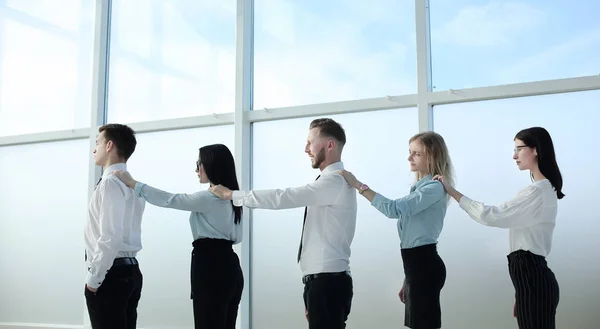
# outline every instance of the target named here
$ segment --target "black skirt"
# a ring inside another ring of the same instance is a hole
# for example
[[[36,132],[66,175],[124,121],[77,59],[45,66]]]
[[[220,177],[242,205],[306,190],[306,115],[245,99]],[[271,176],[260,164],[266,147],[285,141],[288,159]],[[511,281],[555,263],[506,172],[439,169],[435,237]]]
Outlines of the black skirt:
[[[410,328],[427,329],[432,329],[441,328],[441,316],[440,293],[445,283],[446,275],[446,268],[444,263],[438,254],[435,244],[431,244],[413,248],[401,250],[405,274],[406,285],[405,286],[405,326]]]
[[[559,286],[554,274],[548,267],[545,257],[534,254],[528,251],[518,250],[511,253],[507,256],[508,260],[509,273],[515,289],[516,313],[518,325],[520,329],[552,329],[556,328],[555,321],[556,311],[559,301]]]

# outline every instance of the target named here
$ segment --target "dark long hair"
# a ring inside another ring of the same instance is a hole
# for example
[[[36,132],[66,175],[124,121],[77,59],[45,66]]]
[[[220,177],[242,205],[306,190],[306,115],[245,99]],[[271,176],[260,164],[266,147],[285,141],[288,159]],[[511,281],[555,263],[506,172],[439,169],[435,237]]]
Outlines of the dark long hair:
[[[546,129],[541,127],[532,127],[519,131],[514,138],[521,140],[525,145],[536,149],[538,158],[538,165],[541,172],[551,183],[555,190],[558,199],[562,199],[566,195],[562,193],[563,182],[561,173],[557,163],[552,138]]]
[[[199,149],[199,163],[202,164],[204,170],[210,182],[215,185],[222,185],[232,190],[239,190],[239,186],[237,178],[234,159],[229,149],[224,144],[214,144],[205,146]],[[234,206],[232,201],[232,206],[234,213],[234,220],[235,224],[239,224],[242,216],[242,207],[238,207]]]

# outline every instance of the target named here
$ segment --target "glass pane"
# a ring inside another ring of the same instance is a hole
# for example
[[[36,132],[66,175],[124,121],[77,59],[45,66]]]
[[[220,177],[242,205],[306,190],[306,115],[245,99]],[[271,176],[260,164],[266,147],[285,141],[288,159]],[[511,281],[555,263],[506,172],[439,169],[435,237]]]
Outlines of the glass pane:
[[[223,1],[147,0],[113,0],[108,122],[133,122],[177,118],[234,111],[235,91],[235,66],[236,2],[232,0]]]
[[[591,0],[565,1],[554,0],[513,2],[473,0],[431,0],[432,62],[432,70],[434,90],[444,90],[515,83],[598,74],[600,70],[600,21],[596,16],[600,9],[600,2]]]
[[[89,139],[48,143],[0,147],[0,292],[0,323],[28,323],[81,325],[83,320],[85,270],[83,229],[87,215],[88,173],[91,153]]]
[[[144,277],[144,286],[138,310],[139,318],[137,327],[148,328],[192,328],[194,324],[193,319],[192,302],[190,298],[190,258],[193,238],[191,233],[189,221],[189,212],[158,207],[147,203],[143,217],[142,232],[143,248],[138,257]],[[234,130],[233,125],[215,127],[137,134],[138,144],[135,152],[128,163],[128,169],[135,179],[171,193],[192,193],[209,188],[208,185],[200,185],[195,170],[199,148],[205,145],[216,143],[226,144],[234,154]]]
[[[597,326],[597,302],[600,291],[596,277],[600,270],[600,255],[590,251],[600,248],[597,233],[600,229],[600,215],[589,206],[597,202],[596,191],[600,183],[600,178],[593,173],[600,159],[597,149],[597,123],[600,119],[597,106],[600,102],[600,91],[585,92],[447,105],[434,107],[435,129],[446,138],[456,169],[458,190],[476,200],[490,204],[500,204],[515,196],[518,191],[531,183],[529,172],[519,172],[512,157],[514,146],[513,138],[519,130],[533,126],[544,126],[553,137],[557,158],[563,177],[565,198],[560,200],[552,250],[548,258],[549,267],[554,271],[559,282],[561,293],[556,328],[591,328]],[[453,201],[447,215],[443,238],[442,255],[446,261],[448,276],[443,292],[444,328],[509,328],[517,326],[512,314],[514,290],[508,274],[506,254],[510,253],[508,231],[483,226],[470,219]],[[456,129],[458,124],[468,129]]]
[[[90,125],[94,26],[95,5],[93,1],[79,0],[63,0],[51,2],[39,0],[8,0],[0,2],[0,136],[34,133],[85,127]]]
[[[289,1],[255,0],[255,29],[254,108],[259,109],[357,99],[414,93],[416,89],[416,72],[415,13],[414,0],[368,2],[362,1]]]
[[[278,328],[299,329],[307,328],[302,297],[303,286],[299,266],[296,261],[303,220],[303,207],[285,210],[255,210],[253,214],[253,274],[252,279],[253,327],[264,329]],[[402,284],[403,274],[396,223],[382,215],[361,196],[357,195],[358,207],[356,233],[353,241],[350,262],[354,284],[354,296],[348,324],[349,329],[400,327],[403,322],[403,309],[397,295]],[[397,198],[408,194],[413,177],[410,173],[406,157],[408,153],[408,139],[418,131],[416,108],[331,116],[346,129],[347,141],[342,157],[345,167],[374,189],[386,196]],[[314,117],[281,121],[254,123],[253,150],[253,180],[255,189],[282,188],[303,185],[314,180],[320,171],[311,169],[310,161],[304,150],[310,122]]]

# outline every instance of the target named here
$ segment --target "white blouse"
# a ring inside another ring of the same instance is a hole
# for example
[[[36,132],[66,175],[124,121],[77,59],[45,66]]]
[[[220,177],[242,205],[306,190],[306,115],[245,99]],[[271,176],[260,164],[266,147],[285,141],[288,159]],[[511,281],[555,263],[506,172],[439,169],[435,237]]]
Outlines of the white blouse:
[[[512,199],[499,206],[488,206],[464,196],[459,201],[460,207],[466,211],[472,219],[484,225],[509,229],[510,251],[525,250],[544,257],[548,255],[551,249],[553,232],[557,214],[557,195],[549,180],[545,179],[536,182],[523,189]]]

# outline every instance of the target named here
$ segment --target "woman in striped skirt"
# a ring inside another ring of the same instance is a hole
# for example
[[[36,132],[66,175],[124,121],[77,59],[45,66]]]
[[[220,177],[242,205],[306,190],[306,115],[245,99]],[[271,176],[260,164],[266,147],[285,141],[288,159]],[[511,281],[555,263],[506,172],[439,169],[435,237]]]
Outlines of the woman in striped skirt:
[[[514,311],[520,329],[554,329],[556,311],[559,300],[559,286],[554,274],[547,264],[545,258],[550,252],[557,213],[557,200],[563,198],[562,187],[562,177],[556,161],[553,143],[550,135],[543,127],[532,127],[521,131],[514,137],[515,146],[513,158],[520,170],[530,170],[533,183],[523,189],[512,199],[499,206],[489,206],[468,198],[457,191],[440,176],[434,177],[443,183],[448,194],[458,201],[461,208],[466,211],[471,218],[484,225],[509,229],[510,245],[511,252],[508,256],[509,273],[515,289],[515,302]]]

